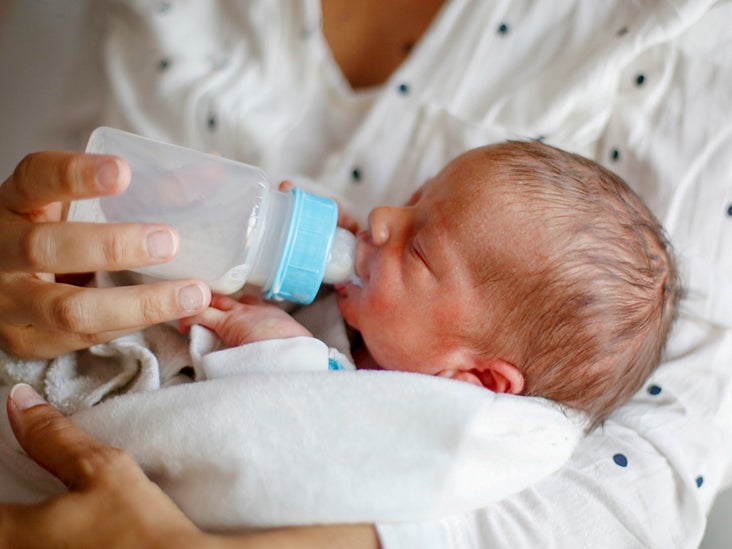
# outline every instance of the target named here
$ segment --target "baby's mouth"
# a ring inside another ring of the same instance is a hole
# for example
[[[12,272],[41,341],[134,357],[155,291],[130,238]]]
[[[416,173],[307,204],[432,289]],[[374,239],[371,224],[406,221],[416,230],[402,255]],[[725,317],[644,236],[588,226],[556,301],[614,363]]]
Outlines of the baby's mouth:
[[[334,287],[338,294],[344,296],[346,295],[349,287],[352,286],[362,287],[362,281],[355,273],[352,277],[345,281],[337,284]]]

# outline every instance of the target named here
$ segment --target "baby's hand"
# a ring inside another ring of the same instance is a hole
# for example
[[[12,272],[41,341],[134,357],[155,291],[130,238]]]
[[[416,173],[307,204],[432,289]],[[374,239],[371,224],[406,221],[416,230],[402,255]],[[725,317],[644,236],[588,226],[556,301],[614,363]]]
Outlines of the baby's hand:
[[[267,303],[256,296],[245,295],[238,301],[228,297],[214,294],[210,307],[197,315],[180,320],[180,329],[181,333],[187,333],[193,324],[199,324],[213,331],[227,346],[231,347],[264,340],[296,337],[301,336],[314,337],[307,329],[296,321],[286,312],[275,305]]]

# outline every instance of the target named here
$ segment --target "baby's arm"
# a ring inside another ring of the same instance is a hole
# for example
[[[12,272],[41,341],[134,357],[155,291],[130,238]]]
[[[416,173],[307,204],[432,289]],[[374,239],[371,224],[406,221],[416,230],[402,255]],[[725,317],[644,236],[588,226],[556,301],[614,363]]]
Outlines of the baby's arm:
[[[287,338],[302,336],[314,337],[309,331],[295,320],[286,312],[275,305],[267,303],[255,296],[245,295],[238,301],[228,297],[214,294],[209,308],[194,316],[180,320],[180,330],[184,333],[188,332],[193,324],[199,324],[213,331],[227,346],[232,347],[264,340]]]

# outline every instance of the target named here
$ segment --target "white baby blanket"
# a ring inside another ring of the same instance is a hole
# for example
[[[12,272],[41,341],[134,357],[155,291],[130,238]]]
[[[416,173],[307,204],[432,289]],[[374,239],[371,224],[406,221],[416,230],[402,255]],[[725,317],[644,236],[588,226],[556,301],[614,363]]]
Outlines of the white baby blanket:
[[[504,398],[467,385],[424,376],[383,372],[327,373],[293,373],[285,376],[255,374],[175,387],[150,394],[129,395],[77,414],[77,421],[93,434],[131,451],[147,472],[199,525],[217,528],[359,521],[378,522],[435,517],[474,507],[515,492],[555,470],[565,461],[580,431],[564,415],[541,402],[515,397]]]
[[[431,518],[477,507],[519,491],[557,469],[569,456],[583,430],[582,419],[542,399],[497,394],[462,382],[409,373],[374,371],[291,371],[294,363],[327,362],[328,346],[312,338],[270,341],[212,353],[217,340],[204,328],[194,327],[189,358],[202,381],[182,384],[171,368],[185,367],[184,356],[168,347],[176,338],[174,330],[157,327],[152,334],[138,334],[93,349],[102,356],[102,378],[85,361],[55,361],[42,373],[40,363],[25,365],[51,400],[69,397],[56,403],[74,410],[73,419],[95,436],[130,452],[150,477],[162,487],[199,526],[220,530],[239,530],[251,527],[338,522],[385,522]],[[62,490],[60,484],[22,455],[4,420],[0,456],[0,501],[31,501]],[[8,369],[17,373],[21,365],[6,360],[4,395],[10,389]],[[276,357],[291,356],[293,365],[276,364]],[[110,398],[109,389],[121,381],[114,391],[122,394]],[[66,385],[57,383],[63,372],[67,374]],[[71,386],[85,394],[69,396]],[[159,367],[155,355],[167,357]],[[159,351],[154,354],[142,344]]]

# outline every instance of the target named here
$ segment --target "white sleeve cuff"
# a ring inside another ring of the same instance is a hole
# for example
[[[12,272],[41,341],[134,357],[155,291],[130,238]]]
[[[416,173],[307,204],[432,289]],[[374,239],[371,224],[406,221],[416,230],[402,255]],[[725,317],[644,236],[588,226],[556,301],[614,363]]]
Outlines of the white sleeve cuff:
[[[297,371],[323,371],[329,369],[329,349],[323,342],[315,338],[302,336],[292,338],[267,340],[208,353],[201,357],[201,365],[206,379],[220,378],[252,373],[289,373]]]

